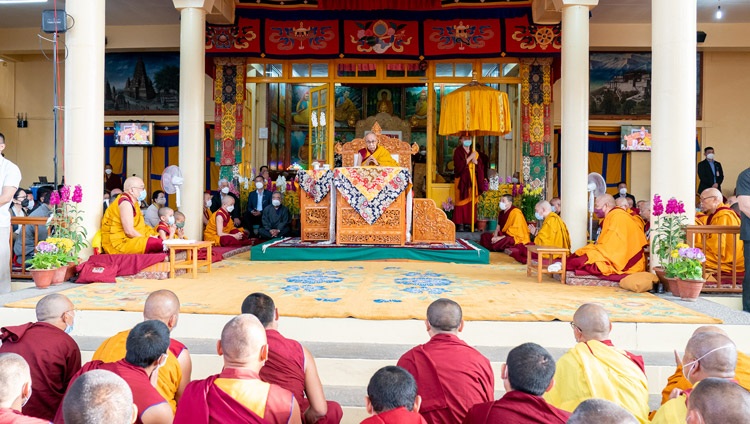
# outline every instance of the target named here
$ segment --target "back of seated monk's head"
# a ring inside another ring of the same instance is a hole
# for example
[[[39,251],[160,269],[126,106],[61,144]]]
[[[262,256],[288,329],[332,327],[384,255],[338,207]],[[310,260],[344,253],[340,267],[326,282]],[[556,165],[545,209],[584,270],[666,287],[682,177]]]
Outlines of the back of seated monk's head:
[[[138,417],[137,408],[134,404],[131,390],[127,383],[119,376],[109,371],[103,370],[92,370],[79,376],[68,389],[63,400],[63,412],[65,424],[132,424]]]
[[[163,289],[150,293],[145,302],[143,314],[144,320],[156,320],[160,321],[166,325],[170,332],[175,328],[179,320],[180,302],[175,293],[169,290]]]
[[[22,406],[30,397],[32,392],[31,385],[32,385],[29,365],[24,358],[15,353],[0,353],[0,408],[11,408],[20,411]]]
[[[696,333],[690,338],[686,346],[682,361],[683,365],[683,373],[686,379],[694,384],[707,377],[728,378],[734,378],[737,360],[737,348],[730,338],[720,332],[710,331]]]
[[[409,372],[402,368],[397,366],[387,366],[378,370],[371,378],[368,384],[367,390],[366,405],[367,412],[371,414],[378,414],[398,408],[403,407],[410,411],[418,411],[421,403],[421,399],[417,394],[417,387],[415,379]]]
[[[265,329],[261,323],[253,314],[242,314],[231,319],[223,328],[217,348],[219,355],[223,357],[225,368],[247,368],[258,372],[268,357],[268,348]]]
[[[608,340],[612,326],[607,312],[601,305],[593,303],[588,303],[580,306],[574,314],[572,325],[576,342],[586,342],[591,340],[595,340],[599,341]]]
[[[556,368],[554,358],[550,355],[548,351],[541,346],[534,343],[525,343],[512,349],[509,353],[501,371],[506,391],[515,390],[536,396],[540,396],[552,388],[552,381]]]
[[[114,188],[116,189],[112,189],[110,193],[110,200],[114,200],[115,199],[121,194],[122,194],[122,190],[118,188]]]
[[[687,400],[688,411],[687,418],[687,424],[715,424],[746,423],[750,414],[750,393],[738,384],[729,380],[717,378],[705,378],[692,391]]]
[[[125,360],[132,365],[142,368],[147,368],[150,366],[155,366],[161,361],[166,361],[167,350],[170,344],[169,328],[162,322],[157,320],[147,320],[136,325],[130,332],[126,341],[126,353]]]
[[[639,422],[632,414],[620,406],[610,401],[602,399],[588,399],[580,404],[573,412],[567,422],[567,424],[638,424]]]
[[[445,298],[441,298],[431,303],[427,310],[427,315],[426,324],[428,333],[432,336],[443,333],[456,334],[462,330],[464,323],[462,317],[462,309],[456,302]]]
[[[629,209],[629,205],[628,198],[618,197],[619,198],[615,199],[615,203],[616,207],[618,207],[624,210],[628,210]]]
[[[615,199],[612,195],[606,194],[602,194],[595,199],[595,210],[601,210],[605,216],[610,211],[616,207]]]
[[[277,310],[274,302],[272,298],[264,293],[257,292],[249,295],[245,298],[241,306],[241,313],[254,315],[261,323],[266,328],[272,328],[278,319]]]
[[[35,309],[37,321],[47,323],[55,326],[63,330],[68,326],[72,326],[75,319],[75,312],[73,303],[65,296],[61,294],[55,293],[43,297],[36,305]]]

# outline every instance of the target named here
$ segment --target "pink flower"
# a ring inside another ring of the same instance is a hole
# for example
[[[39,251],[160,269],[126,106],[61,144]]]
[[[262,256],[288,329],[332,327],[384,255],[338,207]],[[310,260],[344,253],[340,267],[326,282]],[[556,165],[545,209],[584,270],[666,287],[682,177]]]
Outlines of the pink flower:
[[[512,178],[511,176],[507,176],[506,179],[506,183],[510,183],[512,182]]]
[[[664,212],[664,206],[662,202],[661,198],[658,194],[654,196],[653,203],[652,215],[656,217],[661,216]]]
[[[81,203],[82,199],[82,188],[80,185],[76,185],[74,191],[72,198],[73,203]]]
[[[70,198],[70,190],[69,186],[65,185],[64,185],[59,189],[60,199],[61,203],[65,203],[69,202]]]
[[[679,205],[677,200],[673,197],[668,200],[666,207],[666,213],[669,214],[679,214]]]
[[[58,192],[57,191],[53,191],[50,196],[50,204],[54,206],[59,205],[60,203],[60,197]]]

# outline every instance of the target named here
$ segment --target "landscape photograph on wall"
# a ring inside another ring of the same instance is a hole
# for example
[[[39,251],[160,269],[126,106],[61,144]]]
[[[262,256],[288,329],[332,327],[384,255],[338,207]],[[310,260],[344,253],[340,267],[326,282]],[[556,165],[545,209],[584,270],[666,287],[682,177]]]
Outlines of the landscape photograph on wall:
[[[156,114],[177,113],[179,109],[179,52],[134,52],[132,53],[108,53],[105,57],[105,114]]]

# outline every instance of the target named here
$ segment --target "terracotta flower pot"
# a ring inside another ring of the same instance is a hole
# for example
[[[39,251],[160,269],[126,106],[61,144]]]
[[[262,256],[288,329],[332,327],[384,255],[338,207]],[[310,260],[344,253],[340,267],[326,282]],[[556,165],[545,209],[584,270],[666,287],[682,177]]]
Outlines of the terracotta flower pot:
[[[680,297],[680,292],[679,287],[675,278],[673,278],[665,277],[666,282],[667,282],[665,286],[667,290],[671,292],[673,296],[678,297]]]
[[[653,269],[659,280],[665,287],[668,285],[668,280],[666,276],[666,272],[663,266],[658,266],[653,268]]]
[[[65,276],[64,281],[69,281],[72,277],[76,275],[77,262],[70,262],[66,267],[66,272]]]
[[[476,221],[476,229],[480,232],[484,232],[487,226],[487,220],[481,220],[481,219]]]
[[[61,284],[65,281],[65,277],[67,270],[67,266],[62,266],[54,270],[55,271],[53,275],[52,283],[50,284],[54,285],[58,285]]]
[[[679,293],[681,300],[685,301],[689,301],[693,302],[697,300],[701,292],[704,282],[703,280],[698,280],[676,279],[677,285],[679,288]]]
[[[42,270],[38,270],[32,269],[28,271],[30,271],[34,282],[37,288],[42,289],[46,289],[51,285],[56,269]]]

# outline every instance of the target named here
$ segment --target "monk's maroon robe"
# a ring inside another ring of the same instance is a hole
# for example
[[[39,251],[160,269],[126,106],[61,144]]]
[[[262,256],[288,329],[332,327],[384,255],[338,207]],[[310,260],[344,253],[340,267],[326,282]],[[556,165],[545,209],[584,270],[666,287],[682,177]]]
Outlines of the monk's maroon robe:
[[[565,424],[569,418],[571,414],[549,404],[541,397],[514,390],[508,392],[499,400],[475,405],[469,411],[462,424],[489,424],[493,423],[516,424]]]
[[[399,407],[370,417],[362,421],[360,424],[425,424],[427,423],[423,417],[418,413],[414,411],[410,411],[403,407]]]
[[[24,415],[17,411],[10,408],[0,408],[0,423],[5,424],[49,424],[49,420],[42,419]]]

